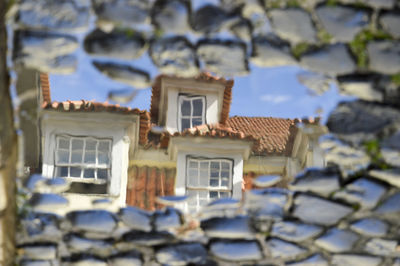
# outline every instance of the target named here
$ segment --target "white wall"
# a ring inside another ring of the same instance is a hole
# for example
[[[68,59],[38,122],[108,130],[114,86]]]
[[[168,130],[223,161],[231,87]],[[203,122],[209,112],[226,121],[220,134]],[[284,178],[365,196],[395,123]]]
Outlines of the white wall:
[[[100,138],[108,138],[112,139],[112,152],[111,177],[109,189],[109,196],[113,197],[121,206],[125,205],[127,180],[127,173],[129,162],[129,154],[130,144],[135,145],[137,128],[136,130],[137,118],[118,116],[105,113],[74,113],[48,112],[42,116],[42,152],[43,156],[42,169],[42,173],[44,177],[52,178],[54,170],[54,161],[55,163],[54,153],[56,146],[56,135],[88,136]],[[79,198],[85,197],[83,194],[79,194]],[[93,196],[89,196],[88,200],[93,199]]]

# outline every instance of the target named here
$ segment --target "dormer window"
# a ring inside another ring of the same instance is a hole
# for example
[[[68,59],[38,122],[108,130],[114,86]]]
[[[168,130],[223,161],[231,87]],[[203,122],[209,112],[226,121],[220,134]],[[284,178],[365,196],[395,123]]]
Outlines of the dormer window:
[[[180,131],[200,125],[204,124],[206,123],[205,114],[205,104],[206,100],[205,96],[193,95],[183,94],[179,94],[179,100],[178,121],[179,131]]]

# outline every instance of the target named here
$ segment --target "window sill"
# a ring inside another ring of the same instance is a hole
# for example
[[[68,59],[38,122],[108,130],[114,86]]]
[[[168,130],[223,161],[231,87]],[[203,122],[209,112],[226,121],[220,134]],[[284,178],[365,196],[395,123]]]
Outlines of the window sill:
[[[222,191],[231,192],[232,190],[232,189],[225,187],[197,187],[187,186],[186,189],[191,190],[199,190],[216,191]]]
[[[95,184],[99,185],[106,184],[107,182],[107,180],[93,179],[74,178],[70,177],[64,177],[65,179],[66,180],[70,182],[81,183],[91,184]]]
[[[63,192],[62,195],[71,196],[75,196],[77,195],[86,197],[101,198],[118,199],[119,197],[119,195],[103,194],[87,193],[88,194],[69,192]]]

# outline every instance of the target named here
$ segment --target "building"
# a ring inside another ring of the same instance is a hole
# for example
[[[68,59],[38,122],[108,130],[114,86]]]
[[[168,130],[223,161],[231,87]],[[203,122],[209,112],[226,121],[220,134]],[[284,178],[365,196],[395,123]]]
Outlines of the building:
[[[229,116],[232,93],[233,81],[203,73],[194,78],[180,78],[162,75],[157,77],[153,85],[150,112],[109,104],[82,100],[78,101],[51,102],[48,75],[40,74],[40,97],[41,105],[39,117],[40,125],[40,162],[42,174],[46,177],[66,177],[71,183],[70,193],[79,205],[80,197],[111,197],[120,205],[128,204],[147,209],[154,209],[160,207],[156,202],[156,196],[187,194],[191,196],[186,206],[189,211],[198,209],[212,199],[227,197],[241,198],[243,189],[252,188],[252,179],[259,175],[280,175],[284,178],[277,186],[285,186],[303,167],[316,166],[323,166],[323,156],[317,145],[318,138],[324,131],[318,120],[307,119],[303,120],[266,117],[251,117]]]

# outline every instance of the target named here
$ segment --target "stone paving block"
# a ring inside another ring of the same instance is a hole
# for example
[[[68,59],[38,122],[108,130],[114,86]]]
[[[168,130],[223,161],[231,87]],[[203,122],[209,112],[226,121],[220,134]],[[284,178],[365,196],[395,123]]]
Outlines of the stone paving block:
[[[388,231],[388,224],[378,219],[370,218],[366,218],[357,221],[352,224],[350,228],[354,231],[360,234],[367,235],[365,236],[380,237],[385,235]]]
[[[246,52],[246,46],[243,42],[221,41],[213,41],[205,40],[199,42],[197,46],[197,54],[200,59],[204,64],[204,68],[223,76],[240,76],[248,74],[249,70],[248,62]]]
[[[347,252],[351,250],[359,238],[357,234],[347,230],[342,230],[335,228],[331,229],[315,241],[316,245],[330,252],[336,253],[339,252]]]
[[[305,195],[300,195],[295,198],[294,202],[294,206],[293,215],[303,221],[307,223],[330,226],[335,225],[339,220],[348,215],[354,210],[344,205],[331,201],[311,196]]]
[[[235,261],[247,261],[258,260],[263,257],[259,244],[255,241],[233,241],[221,240],[213,242],[210,246],[210,253],[220,259],[234,262]]]
[[[83,44],[86,52],[91,55],[101,56],[113,58],[128,59],[135,59],[140,57],[145,51],[146,40],[143,35],[139,32],[134,32],[119,30],[115,30],[111,32],[105,32],[99,29],[95,29],[95,30],[86,35]]]
[[[395,74],[400,72],[400,41],[372,41],[367,44],[367,48],[369,60],[369,68],[374,71],[380,72],[386,74]]]
[[[324,5],[326,6],[321,6],[316,9],[316,13],[318,17],[321,21],[324,28],[334,39],[340,42],[350,42],[355,36],[359,32],[365,27],[369,24],[369,14],[366,10],[362,9],[358,9],[350,7],[337,5],[333,6]]]
[[[316,31],[312,22],[309,14],[304,10],[295,8],[289,9],[273,9],[269,13],[271,18],[272,26],[275,31],[281,38],[286,39],[294,43],[306,42],[311,43],[316,42]]]
[[[356,69],[356,65],[348,49],[345,45],[341,44],[331,44],[333,45],[328,45],[313,51],[308,52],[301,57],[300,62],[301,65],[311,70],[316,72],[320,72],[331,75],[335,75],[344,74],[352,72]]]
[[[280,40],[276,37],[270,36],[259,36],[252,39],[253,46],[253,50],[252,54],[251,61],[258,66],[265,67],[291,65],[297,64],[294,58],[290,53],[290,48],[288,44]]]
[[[64,31],[82,31],[87,29],[89,20],[89,8],[87,7],[77,5],[75,0],[56,1],[36,0],[35,1],[29,0],[23,0],[19,6],[17,23],[25,27],[28,27],[32,29]]]
[[[341,199],[352,204],[359,204],[362,209],[370,209],[375,207],[382,197],[387,191],[385,187],[381,185],[376,182],[369,180],[365,178],[361,178],[349,184],[342,190],[335,193],[333,199]]]
[[[380,23],[384,29],[394,37],[396,38],[400,38],[400,12],[398,11],[394,11],[392,12],[386,12],[382,14],[379,18]]]

